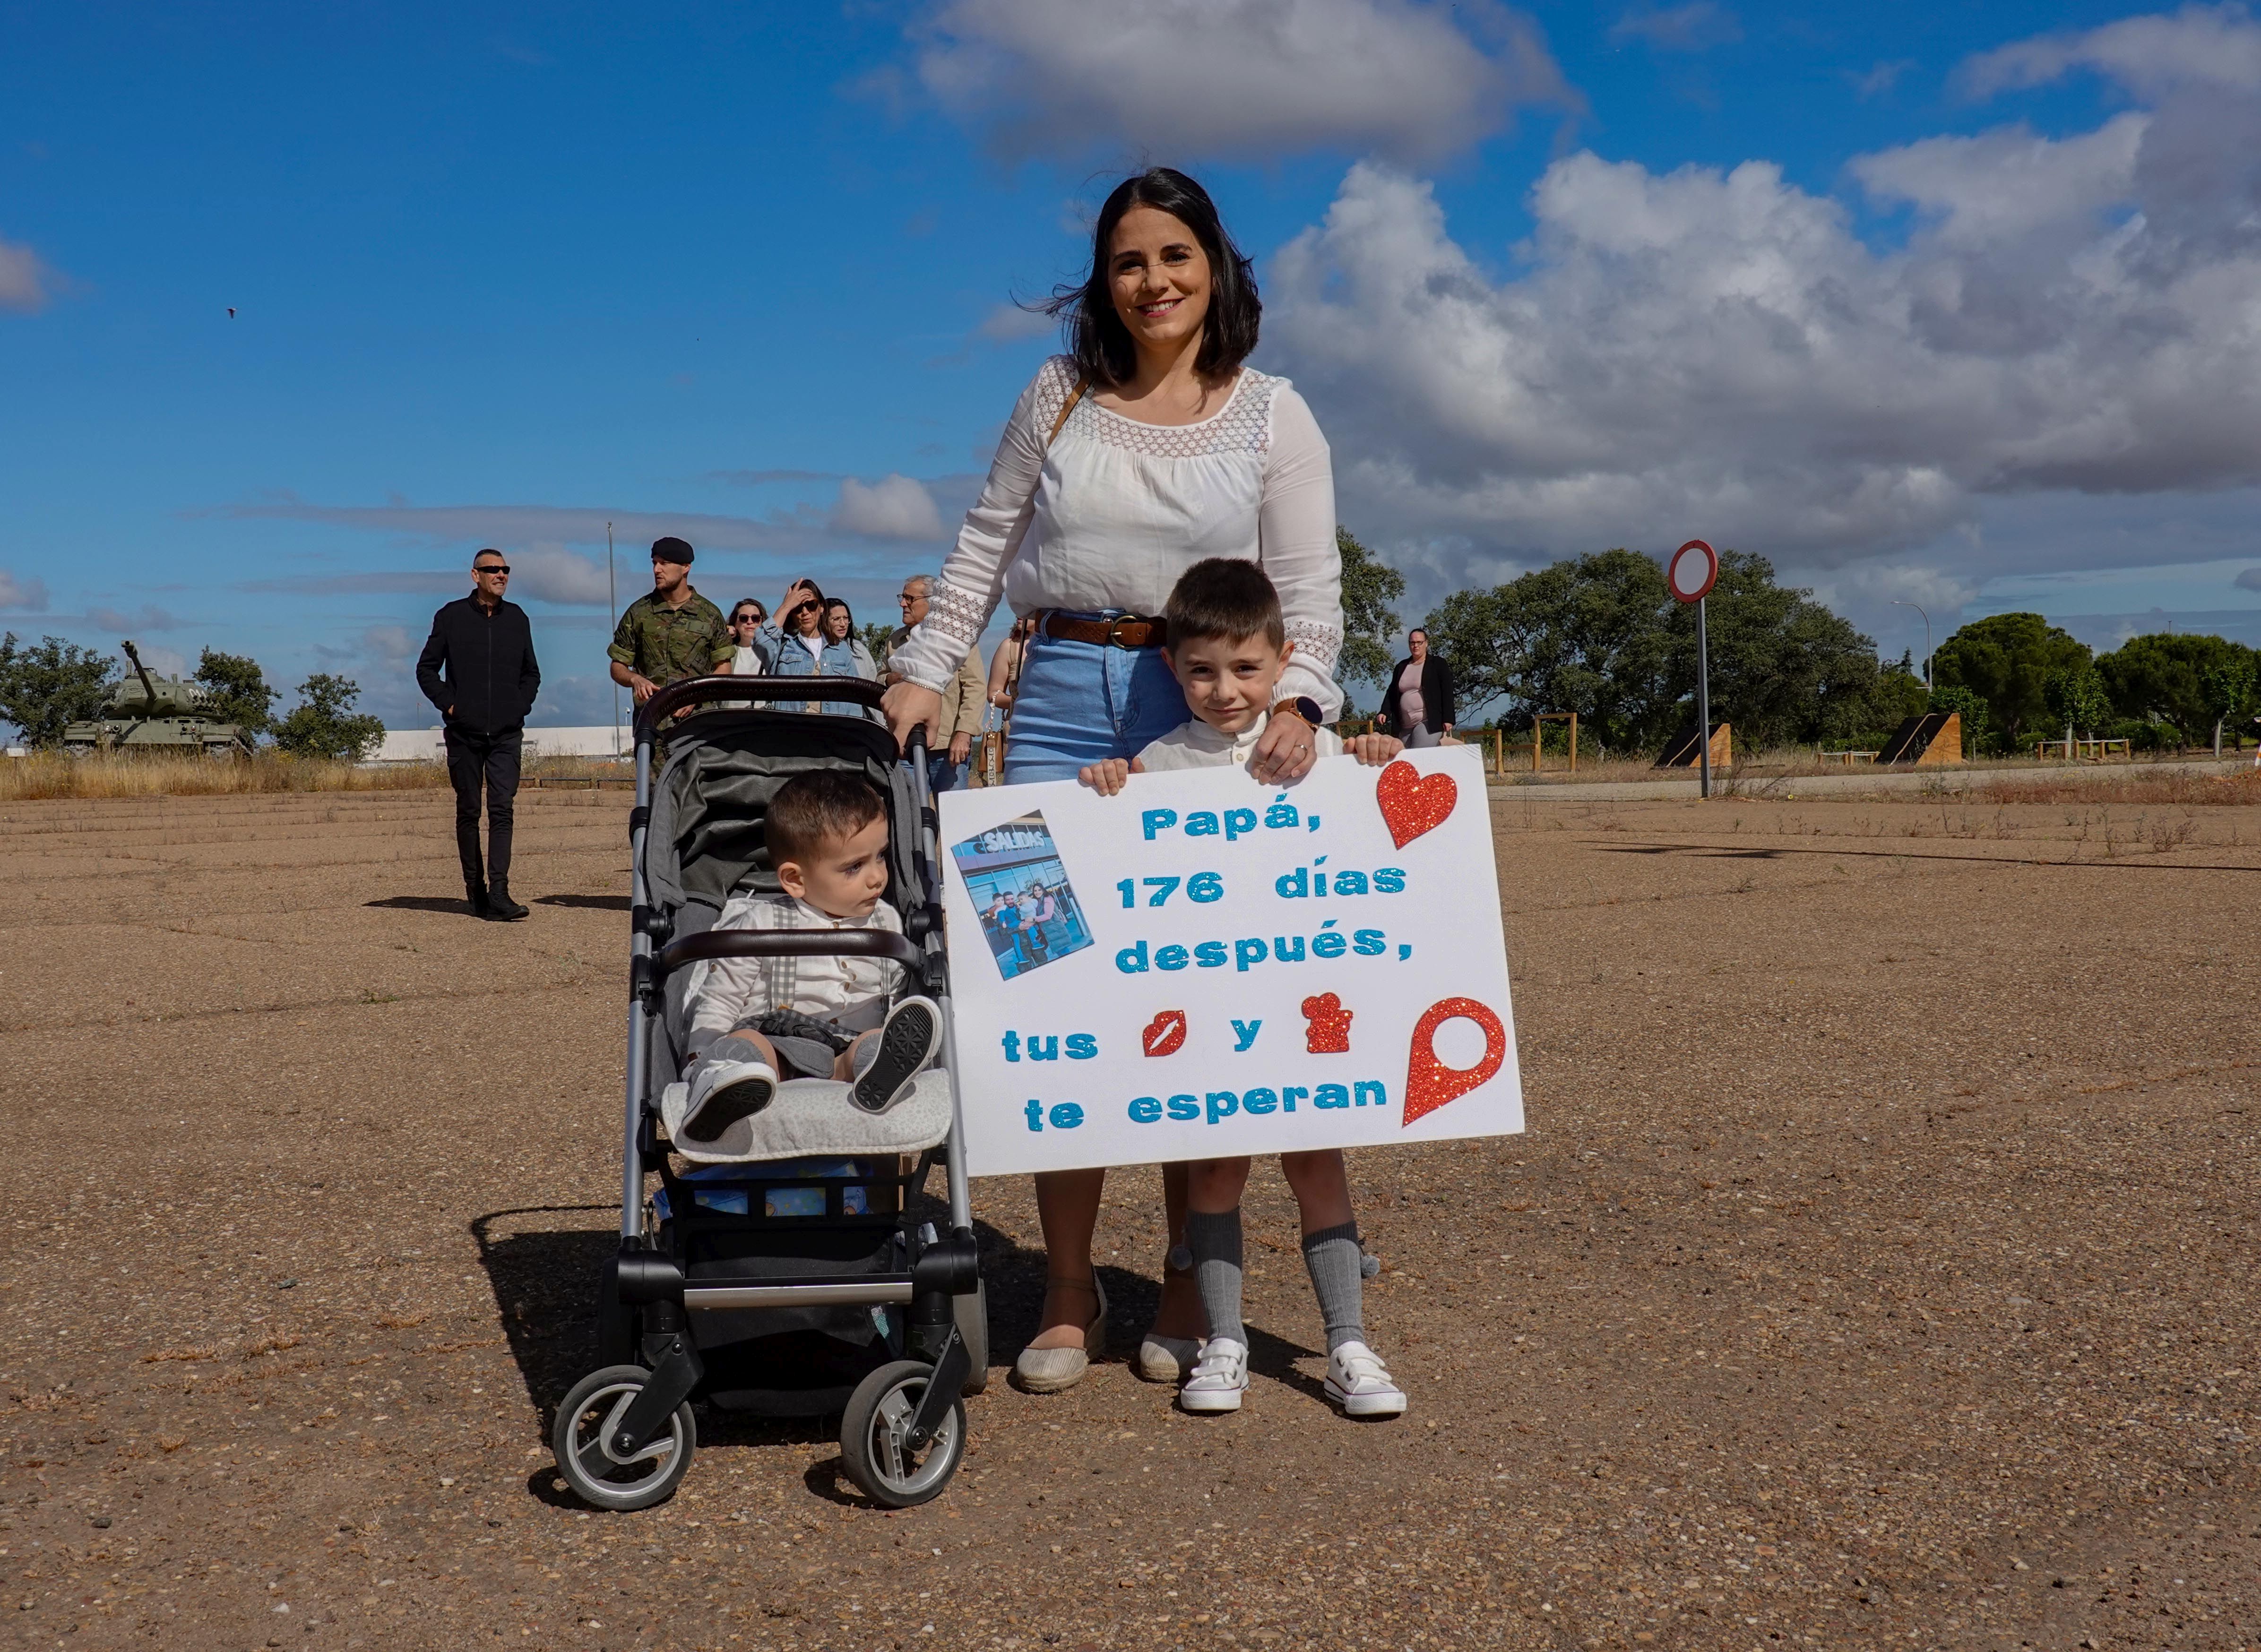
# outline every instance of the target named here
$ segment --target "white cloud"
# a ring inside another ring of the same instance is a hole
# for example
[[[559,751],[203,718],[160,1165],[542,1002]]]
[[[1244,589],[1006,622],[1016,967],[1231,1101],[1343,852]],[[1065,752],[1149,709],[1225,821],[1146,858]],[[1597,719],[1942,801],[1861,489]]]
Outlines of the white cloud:
[[[389,667],[401,667],[415,658],[420,651],[420,643],[405,628],[395,625],[377,625],[365,628],[359,638],[362,650],[370,658]]]
[[[1971,94],[1983,97],[2002,90],[2042,84],[2079,68],[2099,72],[2146,97],[2161,97],[2190,86],[2208,85],[2250,91],[2261,88],[2261,31],[2256,31],[2244,4],[2186,5],[2174,15],[2156,14],[2127,18],[2093,30],[2056,33],[2013,44],[1972,58],[1956,77]]]
[[[142,662],[154,676],[187,677],[193,673],[188,657],[179,651],[159,644],[144,644],[137,642],[137,650],[141,656]],[[121,669],[131,673],[131,662],[126,660],[121,649],[117,657]]]
[[[1177,154],[1275,156],[1320,147],[1412,158],[1451,154],[1497,129],[1518,104],[1577,105],[1533,24],[1492,0],[1467,0],[1456,6],[1421,0],[1152,0],[1132,6],[1109,0],[944,0],[912,30],[918,45],[917,75],[928,94],[959,119],[987,130],[999,150],[1016,156],[1119,142]]]
[[[1696,51],[1742,38],[1738,18],[1710,0],[1689,0],[1688,4],[1664,9],[1643,5],[1627,11],[1610,29],[1611,39],[1640,39],[1658,50]]]
[[[351,528],[404,533],[440,542],[468,546],[557,543],[603,544],[610,526],[624,561],[641,561],[651,540],[671,535],[685,538],[699,549],[761,549],[796,548],[806,542],[806,527],[781,520],[762,521],[728,515],[528,504],[415,506],[398,499],[384,506],[331,506],[304,500],[286,492],[223,507],[219,514],[240,518],[265,518],[318,521]],[[461,579],[469,589],[468,554]]]
[[[57,280],[56,273],[28,246],[0,240],[0,309],[32,312],[44,307]]]
[[[145,604],[137,614],[109,607],[90,607],[86,615],[88,621],[104,630],[119,632],[164,631],[180,628],[182,621],[168,611],[153,604]]]
[[[934,541],[943,536],[942,521],[932,498],[920,483],[901,474],[890,474],[868,485],[851,478],[843,479],[832,525],[837,532],[875,538]]]
[[[507,558],[513,570],[508,587],[512,596],[563,605],[608,607],[612,600],[612,588],[605,563],[553,544],[520,549]],[[643,573],[642,565],[631,564],[631,576]],[[631,592],[640,588],[642,581],[632,579]]]
[[[1907,71],[1917,67],[1915,61],[1904,59],[1879,61],[1868,71],[1849,76],[1857,94],[1864,100],[1890,94]]]
[[[2040,566],[2064,544],[1994,549],[1988,503],[2214,490],[2261,484],[2260,101],[2233,111],[2213,79],[2174,81],[2164,67],[2186,58],[2171,29],[2193,29],[2232,58],[2261,43],[2261,28],[2229,13],[2185,13],[2143,36],[2152,54],[2128,86],[2164,88],[2150,104],[2060,140],[2017,128],[1920,142],[1856,160],[1850,175],[1878,200],[1916,209],[1906,245],[1878,251],[1855,234],[1843,205],[1791,185],[1769,162],[1657,174],[1583,152],[1554,162],[1532,191],[1535,232],[1507,279],[1495,278],[1454,241],[1427,185],[1370,162],[1353,168],[1324,220],[1281,249],[1267,282],[1267,353],[1310,393],[1333,445],[1346,521],[1393,522],[1408,538],[1458,539],[1467,564],[1704,536],[1812,569],[1883,559],[1943,574],[1946,594],[2005,566]],[[2131,561],[2173,561],[2190,553],[2164,535],[2121,545]],[[2057,49],[2103,65],[2128,61],[2081,37]]]
[[[1014,304],[1001,304],[993,307],[975,329],[980,337],[994,343],[1013,342],[1056,332],[1060,325],[1056,319],[1039,311],[1032,311]]]
[[[50,600],[47,589],[42,581],[32,578],[20,577],[0,568],[0,611],[27,613],[43,613],[48,608]]]

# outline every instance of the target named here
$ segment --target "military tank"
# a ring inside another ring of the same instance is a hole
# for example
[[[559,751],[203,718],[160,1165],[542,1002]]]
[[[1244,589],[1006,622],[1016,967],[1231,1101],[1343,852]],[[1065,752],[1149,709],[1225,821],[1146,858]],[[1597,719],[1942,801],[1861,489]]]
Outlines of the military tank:
[[[66,726],[62,742],[65,751],[82,753],[103,751],[206,755],[225,759],[249,755],[251,739],[240,726],[219,720],[214,692],[201,684],[179,677],[153,675],[141,662],[134,643],[129,640],[121,644],[133,672],[112,688],[97,719],[75,722]]]

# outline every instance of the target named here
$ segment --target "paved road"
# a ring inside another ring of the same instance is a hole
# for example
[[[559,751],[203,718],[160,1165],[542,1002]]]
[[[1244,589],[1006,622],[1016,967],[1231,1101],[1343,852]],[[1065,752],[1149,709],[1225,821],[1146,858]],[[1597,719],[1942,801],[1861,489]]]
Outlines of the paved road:
[[[1852,768],[1841,772],[1776,774],[1762,771],[1724,772],[1714,777],[1714,796],[1795,798],[1906,794],[1953,796],[1992,784],[2029,782],[2070,774],[2141,772],[2151,765],[2039,766],[2031,765],[1996,767],[1906,769]],[[1597,782],[1493,779],[1491,794],[1525,796],[1536,793],[1567,801],[1654,801],[1698,798],[1700,793],[1699,779],[1690,776]],[[2252,766],[2250,758],[2207,758],[2178,765],[2205,773],[2229,772]]]

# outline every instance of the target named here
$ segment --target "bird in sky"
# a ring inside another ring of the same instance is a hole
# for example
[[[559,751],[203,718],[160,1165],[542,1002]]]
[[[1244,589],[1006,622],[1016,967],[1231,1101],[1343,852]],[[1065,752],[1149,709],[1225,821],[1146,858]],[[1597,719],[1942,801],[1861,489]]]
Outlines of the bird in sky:
[[[230,319],[235,319],[237,312],[236,306],[227,306],[227,313]]]

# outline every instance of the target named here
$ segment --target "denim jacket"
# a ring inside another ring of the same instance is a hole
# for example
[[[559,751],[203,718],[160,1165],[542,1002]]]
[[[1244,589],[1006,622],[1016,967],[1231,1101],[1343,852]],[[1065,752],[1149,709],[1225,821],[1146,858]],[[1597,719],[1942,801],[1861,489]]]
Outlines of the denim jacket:
[[[787,638],[773,623],[762,626],[759,635],[770,664],[772,676],[852,676],[876,681],[877,668],[862,640],[851,636],[840,642],[826,642],[820,655],[813,659],[802,638]],[[865,708],[851,702],[835,701],[783,702],[780,708],[797,708],[843,716],[863,716]]]

